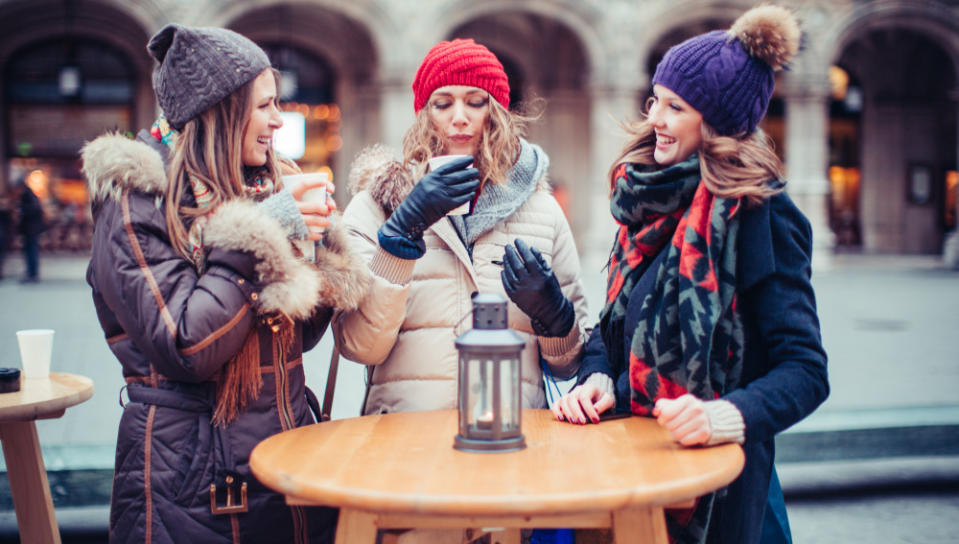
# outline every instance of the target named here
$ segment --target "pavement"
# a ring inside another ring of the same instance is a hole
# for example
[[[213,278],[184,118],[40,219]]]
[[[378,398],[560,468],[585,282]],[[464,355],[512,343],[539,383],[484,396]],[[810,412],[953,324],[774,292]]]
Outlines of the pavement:
[[[795,543],[860,542],[955,542],[959,529],[959,376],[959,271],[947,270],[935,256],[838,255],[815,262],[814,280],[825,347],[829,356],[831,396],[814,414],[777,437],[777,467],[785,492]],[[52,370],[76,373],[92,377],[96,390],[92,399],[68,410],[63,418],[37,422],[64,542],[104,542],[117,425],[121,411],[117,398],[123,384],[118,364],[108,349],[97,323],[84,276],[86,255],[43,256],[40,284],[18,284],[24,266],[18,255],[8,255],[0,290],[5,309],[0,313],[0,366],[20,366],[14,331],[27,328],[55,328]],[[363,391],[363,368],[345,361],[340,364],[333,418],[357,416]],[[597,251],[583,256],[584,281],[593,316],[602,306],[604,255]],[[332,344],[329,335],[304,358],[308,385],[316,391],[323,392]],[[0,477],[0,543],[16,541],[16,526],[8,489]]]

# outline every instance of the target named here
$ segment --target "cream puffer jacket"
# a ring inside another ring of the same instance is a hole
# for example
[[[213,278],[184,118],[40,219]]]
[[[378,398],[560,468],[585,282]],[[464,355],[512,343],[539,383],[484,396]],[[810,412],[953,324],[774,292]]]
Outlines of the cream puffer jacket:
[[[541,252],[554,271],[564,293],[574,306],[577,322],[565,338],[536,337],[526,314],[509,301],[508,324],[527,341],[522,356],[523,406],[530,409],[547,407],[539,359],[541,354],[556,379],[572,377],[578,369],[586,338],[587,306],[581,282],[579,257],[568,224],[543,175],[527,200],[515,212],[476,240],[471,257],[449,219],[443,218],[424,232],[426,254],[418,260],[404,260],[393,256],[378,246],[377,230],[414,186],[413,177],[382,148],[375,148],[356,159],[350,175],[354,195],[342,218],[350,240],[350,250],[368,261],[374,278],[370,291],[357,310],[341,312],[333,320],[334,336],[344,358],[374,367],[365,414],[456,408],[458,354],[454,344],[455,338],[471,327],[471,296],[473,292],[496,293],[508,300],[500,276],[505,246],[520,237]]]

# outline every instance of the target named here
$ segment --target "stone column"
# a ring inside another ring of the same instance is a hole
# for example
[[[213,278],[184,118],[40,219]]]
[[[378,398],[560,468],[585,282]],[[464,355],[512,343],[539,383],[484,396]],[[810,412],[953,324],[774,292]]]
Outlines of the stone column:
[[[827,177],[828,163],[828,110],[829,92],[828,81],[807,80],[795,82],[788,82],[783,87],[786,104],[786,118],[785,157],[789,195],[810,221],[813,232],[813,266],[818,269],[828,268],[835,245],[835,237],[829,226],[828,203],[830,188]]]
[[[380,106],[381,118],[381,136],[379,141],[395,149],[398,153],[402,153],[402,141],[405,133],[411,125],[415,117],[413,109],[413,94],[410,86],[412,75],[385,76],[382,81]],[[415,69],[408,74],[415,74]]]
[[[4,92],[0,88],[0,196],[4,195],[9,191],[11,182],[7,180],[9,169],[6,136],[8,132],[6,129],[6,121],[5,116],[6,108]]]
[[[608,258],[617,224],[610,216],[607,173],[613,161],[618,155],[626,141],[626,133],[619,127],[619,122],[638,120],[638,102],[641,91],[639,85],[629,86],[595,85],[590,90],[592,104],[590,109],[591,137],[589,152],[589,194],[587,230],[580,236],[583,241],[580,247],[584,283],[586,287],[591,311],[601,309],[605,290],[605,276],[602,270]]]
[[[956,228],[945,237],[943,248],[943,258],[944,262],[948,267],[959,270],[959,184],[953,189],[957,194],[956,214],[957,220]],[[959,149],[957,149],[957,164],[953,166],[959,171]],[[953,100],[959,98],[959,93],[953,93]]]

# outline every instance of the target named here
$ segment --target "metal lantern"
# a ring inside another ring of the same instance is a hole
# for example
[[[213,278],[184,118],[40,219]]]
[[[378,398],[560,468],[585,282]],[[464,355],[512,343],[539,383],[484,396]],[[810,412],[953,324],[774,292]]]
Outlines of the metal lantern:
[[[455,344],[459,352],[458,391],[459,434],[455,437],[454,448],[466,451],[513,451],[525,448],[525,439],[521,431],[521,355],[525,342],[517,333],[507,327],[507,302],[502,296],[491,294],[477,294],[473,299],[473,328],[458,337]]]

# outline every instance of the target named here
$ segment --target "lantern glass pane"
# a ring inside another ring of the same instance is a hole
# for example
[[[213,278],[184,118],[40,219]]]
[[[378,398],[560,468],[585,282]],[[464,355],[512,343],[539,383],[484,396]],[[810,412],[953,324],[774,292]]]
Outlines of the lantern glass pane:
[[[477,436],[485,437],[491,432],[493,420],[493,369],[494,361],[490,359],[471,359],[468,364],[469,386],[468,393],[469,397],[467,401],[469,430],[470,434]]]
[[[521,398],[520,363],[519,358],[509,358],[503,360],[501,364],[502,368],[500,376],[501,380],[501,392],[503,431],[518,431],[520,427]]]

